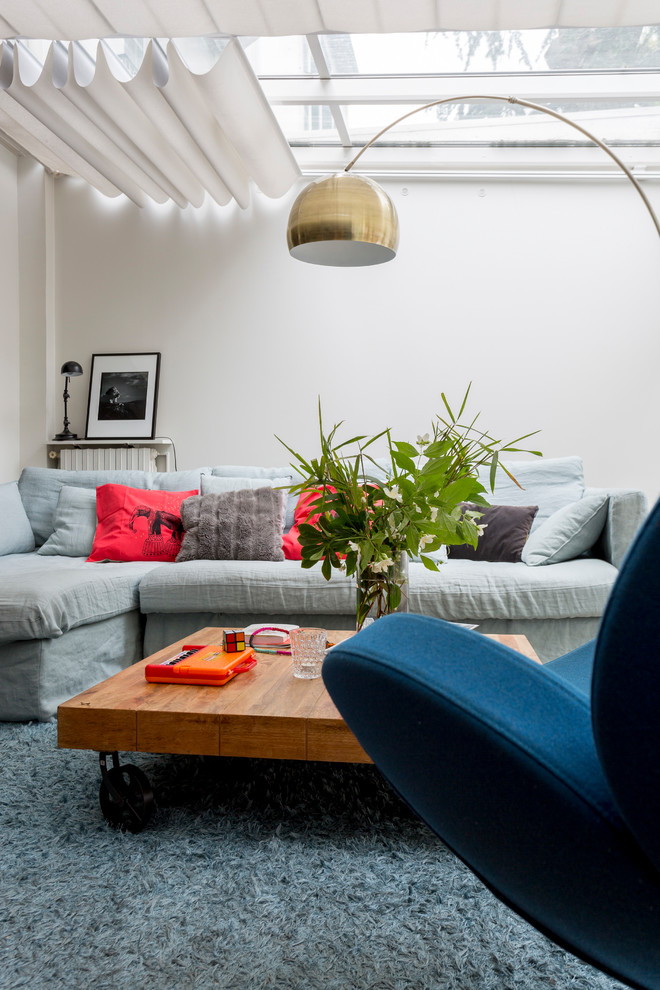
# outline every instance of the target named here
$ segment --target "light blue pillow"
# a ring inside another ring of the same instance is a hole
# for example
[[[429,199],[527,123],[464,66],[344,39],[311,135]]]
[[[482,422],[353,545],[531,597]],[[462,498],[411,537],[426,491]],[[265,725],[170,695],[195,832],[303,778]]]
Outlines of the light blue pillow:
[[[587,496],[558,510],[545,520],[535,532],[531,533],[522,551],[522,561],[530,566],[546,565],[574,559],[592,548],[604,528],[608,509],[608,495]]]
[[[277,488],[282,488],[293,483],[292,474],[286,474],[286,468],[276,469],[265,469],[245,467],[246,475],[240,476],[235,474],[211,475],[203,474],[201,478],[201,494],[216,493],[246,489],[255,489],[266,486]],[[294,513],[299,495],[292,495],[285,490],[283,493],[285,497],[285,512],[283,533],[287,533],[290,529],[294,522]],[[216,470],[237,471],[238,467],[228,466],[223,469],[219,468]],[[281,476],[274,475],[277,470],[285,473]]]
[[[518,487],[500,468],[497,473],[494,493],[490,492],[489,469],[485,467],[479,470],[479,479],[486,489],[485,498],[492,505],[537,505],[538,509],[529,532],[533,535],[549,517],[561,508],[582,499],[585,490],[582,460],[577,455],[559,458],[539,458],[532,461],[519,461],[503,457],[503,461],[522,487]]]
[[[277,467],[248,466],[242,465],[219,465],[213,467],[210,472],[214,477],[233,478],[249,478],[270,479],[293,475],[293,469],[288,465]]]
[[[207,475],[201,475],[201,494],[220,493],[266,487],[280,488],[291,484],[289,477],[222,477]]]
[[[88,557],[92,551],[97,522],[96,499],[96,488],[92,489],[64,486],[60,492],[54,516],[54,531],[37,552],[43,555],[58,555],[74,557]]]
[[[2,523],[0,530],[0,555],[4,555],[34,551],[35,545],[34,535],[20,495],[17,481],[0,484],[0,516]]]
[[[139,489],[177,491],[200,490],[200,474],[211,469],[201,468],[187,471],[165,472],[151,472],[127,470],[91,470],[69,471],[61,469],[34,467],[25,467],[22,472],[18,482],[20,494],[37,542],[41,545],[54,531],[54,517],[61,489],[68,486],[91,489],[107,483],[120,484]]]

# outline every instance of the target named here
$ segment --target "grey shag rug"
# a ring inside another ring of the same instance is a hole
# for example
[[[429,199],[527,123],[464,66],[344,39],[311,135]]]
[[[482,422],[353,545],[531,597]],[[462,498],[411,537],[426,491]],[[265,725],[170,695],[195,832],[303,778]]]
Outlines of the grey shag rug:
[[[148,828],[136,835],[114,831],[102,820],[98,803],[99,763],[94,753],[57,749],[54,724],[0,725],[0,988],[118,990],[196,990],[201,987],[234,990],[534,990],[622,990],[620,985],[560,950],[499,903],[390,790],[373,767],[122,754],[148,774],[157,792],[158,809]]]

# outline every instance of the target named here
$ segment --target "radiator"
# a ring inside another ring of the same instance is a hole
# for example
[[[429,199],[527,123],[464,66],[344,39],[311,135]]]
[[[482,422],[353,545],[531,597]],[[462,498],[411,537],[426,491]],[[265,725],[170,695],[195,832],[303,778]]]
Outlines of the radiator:
[[[158,453],[156,449],[144,447],[101,447],[91,448],[60,449],[59,454],[59,468],[66,470],[131,470],[156,471],[156,458]]]

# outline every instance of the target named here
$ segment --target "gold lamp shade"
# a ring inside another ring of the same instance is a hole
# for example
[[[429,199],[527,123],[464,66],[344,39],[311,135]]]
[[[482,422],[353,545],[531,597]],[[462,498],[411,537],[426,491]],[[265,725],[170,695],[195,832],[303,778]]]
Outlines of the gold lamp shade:
[[[302,191],[293,204],[288,221],[287,240],[290,253],[296,259],[313,264],[346,267],[366,266],[380,264],[395,258],[398,242],[398,219],[394,205],[383,189],[370,178],[345,171],[313,182]]]

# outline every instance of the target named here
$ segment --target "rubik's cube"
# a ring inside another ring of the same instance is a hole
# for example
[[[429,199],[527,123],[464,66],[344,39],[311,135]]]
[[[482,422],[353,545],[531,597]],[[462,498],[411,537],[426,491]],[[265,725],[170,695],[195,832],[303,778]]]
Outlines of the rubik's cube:
[[[227,653],[235,653],[245,651],[245,634],[243,630],[225,630],[223,633],[223,651]]]

